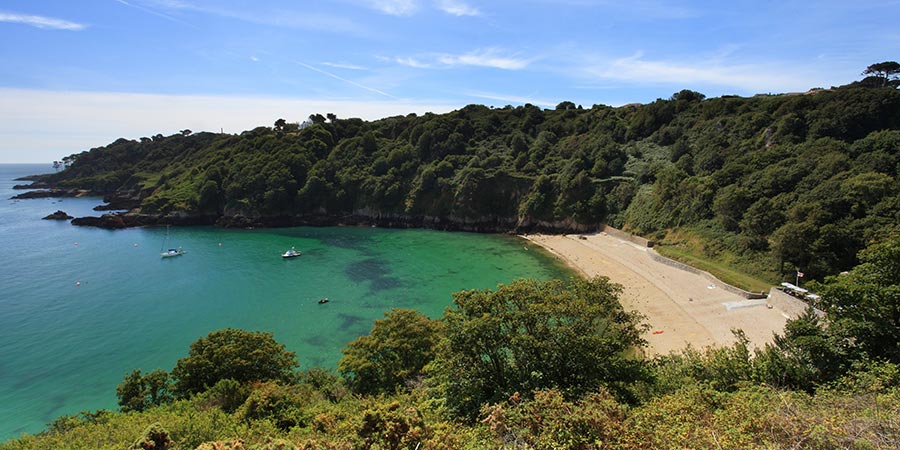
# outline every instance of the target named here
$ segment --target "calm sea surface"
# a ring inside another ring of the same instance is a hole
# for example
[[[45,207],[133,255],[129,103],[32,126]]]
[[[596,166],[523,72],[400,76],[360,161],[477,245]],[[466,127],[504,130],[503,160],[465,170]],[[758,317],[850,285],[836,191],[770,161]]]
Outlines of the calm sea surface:
[[[210,332],[227,327],[269,331],[297,355],[302,367],[335,369],[345,343],[370,331],[373,322],[391,308],[415,308],[435,318],[452,302],[451,293],[462,289],[489,288],[522,277],[545,279],[569,276],[548,255],[514,237],[416,230],[393,230],[355,227],[230,230],[207,227],[171,228],[169,245],[184,247],[188,254],[163,260],[159,254],[167,237],[165,227],[112,231],[71,226],[67,221],[47,221],[40,218],[59,209],[76,217],[101,214],[90,210],[101,202],[98,198],[10,200],[15,177],[52,171],[50,165],[0,165],[0,248],[4,256],[0,282],[0,440],[41,431],[46,423],[61,415],[102,408],[116,409],[115,387],[131,369],[169,369],[188,352],[189,344]],[[279,254],[293,245],[304,254],[299,258],[284,261]],[[316,303],[323,296],[332,300],[323,306]]]

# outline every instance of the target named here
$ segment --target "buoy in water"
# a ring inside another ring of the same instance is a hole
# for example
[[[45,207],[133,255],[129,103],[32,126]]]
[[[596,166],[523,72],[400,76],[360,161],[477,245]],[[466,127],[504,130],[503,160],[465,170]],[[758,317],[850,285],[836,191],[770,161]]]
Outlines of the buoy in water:
[[[76,286],[80,286],[81,285],[80,281],[76,281],[75,284]]]

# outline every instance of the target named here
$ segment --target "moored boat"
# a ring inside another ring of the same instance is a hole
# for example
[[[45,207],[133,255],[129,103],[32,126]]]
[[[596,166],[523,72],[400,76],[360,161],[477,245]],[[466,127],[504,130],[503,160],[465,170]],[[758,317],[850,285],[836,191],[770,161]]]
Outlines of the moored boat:
[[[162,258],[166,258],[178,256],[182,255],[186,253],[182,246],[177,248],[169,248],[160,254]],[[167,225],[166,231],[166,235],[163,247],[164,250],[168,246],[169,234],[169,225]]]
[[[161,253],[161,257],[165,258],[170,257],[172,257],[182,255],[186,253],[183,249],[179,247],[180,248],[171,248],[166,251]]]

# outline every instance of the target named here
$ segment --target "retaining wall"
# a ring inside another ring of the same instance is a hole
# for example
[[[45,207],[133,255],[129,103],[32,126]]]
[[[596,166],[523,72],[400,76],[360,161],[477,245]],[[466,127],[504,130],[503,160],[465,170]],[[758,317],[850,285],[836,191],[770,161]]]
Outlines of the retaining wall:
[[[603,232],[619,239],[626,240],[644,247],[653,247],[654,243],[653,241],[637,236],[630,234],[618,229],[611,227],[607,225],[604,225],[601,230]]]
[[[712,282],[718,287],[722,289],[748,299],[763,299],[768,297],[763,293],[755,293],[743,290],[725,283],[720,280],[711,274],[705,271],[671,259],[661,255],[651,248],[647,251],[653,260],[682,270],[700,275]]]
[[[710,273],[683,263],[676,261],[661,255],[651,248],[648,251],[652,259],[662,263],[685,271],[703,276],[717,286],[727,291],[748,299],[763,299],[768,297],[763,293],[752,293],[727,284],[718,279]],[[655,242],[638,236],[633,235],[609,226],[603,226],[602,232],[619,239],[626,240],[644,247],[653,247]]]
[[[804,313],[810,305],[802,300],[792,296],[778,289],[773,287],[770,291],[767,303],[781,311],[791,319],[795,319]],[[822,319],[825,315],[823,311],[814,308],[814,313]]]

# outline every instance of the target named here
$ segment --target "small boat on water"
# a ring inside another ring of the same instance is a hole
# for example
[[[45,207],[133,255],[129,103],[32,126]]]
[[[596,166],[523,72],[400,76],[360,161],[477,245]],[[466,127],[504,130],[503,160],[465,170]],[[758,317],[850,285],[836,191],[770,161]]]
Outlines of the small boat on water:
[[[160,254],[162,258],[166,258],[178,256],[182,255],[186,253],[181,246],[177,248],[169,248]],[[166,237],[164,242],[163,249],[164,249],[168,246],[169,234],[169,225],[167,225]]]
[[[291,247],[291,249],[287,251],[282,254],[282,257],[286,259],[291,258],[293,258],[301,256],[301,252],[294,249],[294,247]]]
[[[323,298],[318,301],[318,304],[324,304],[329,302],[329,300],[326,296],[326,298]]]
[[[183,249],[179,247],[180,248],[171,248],[166,251],[161,253],[161,257],[165,258],[183,255],[184,254],[186,253]]]

